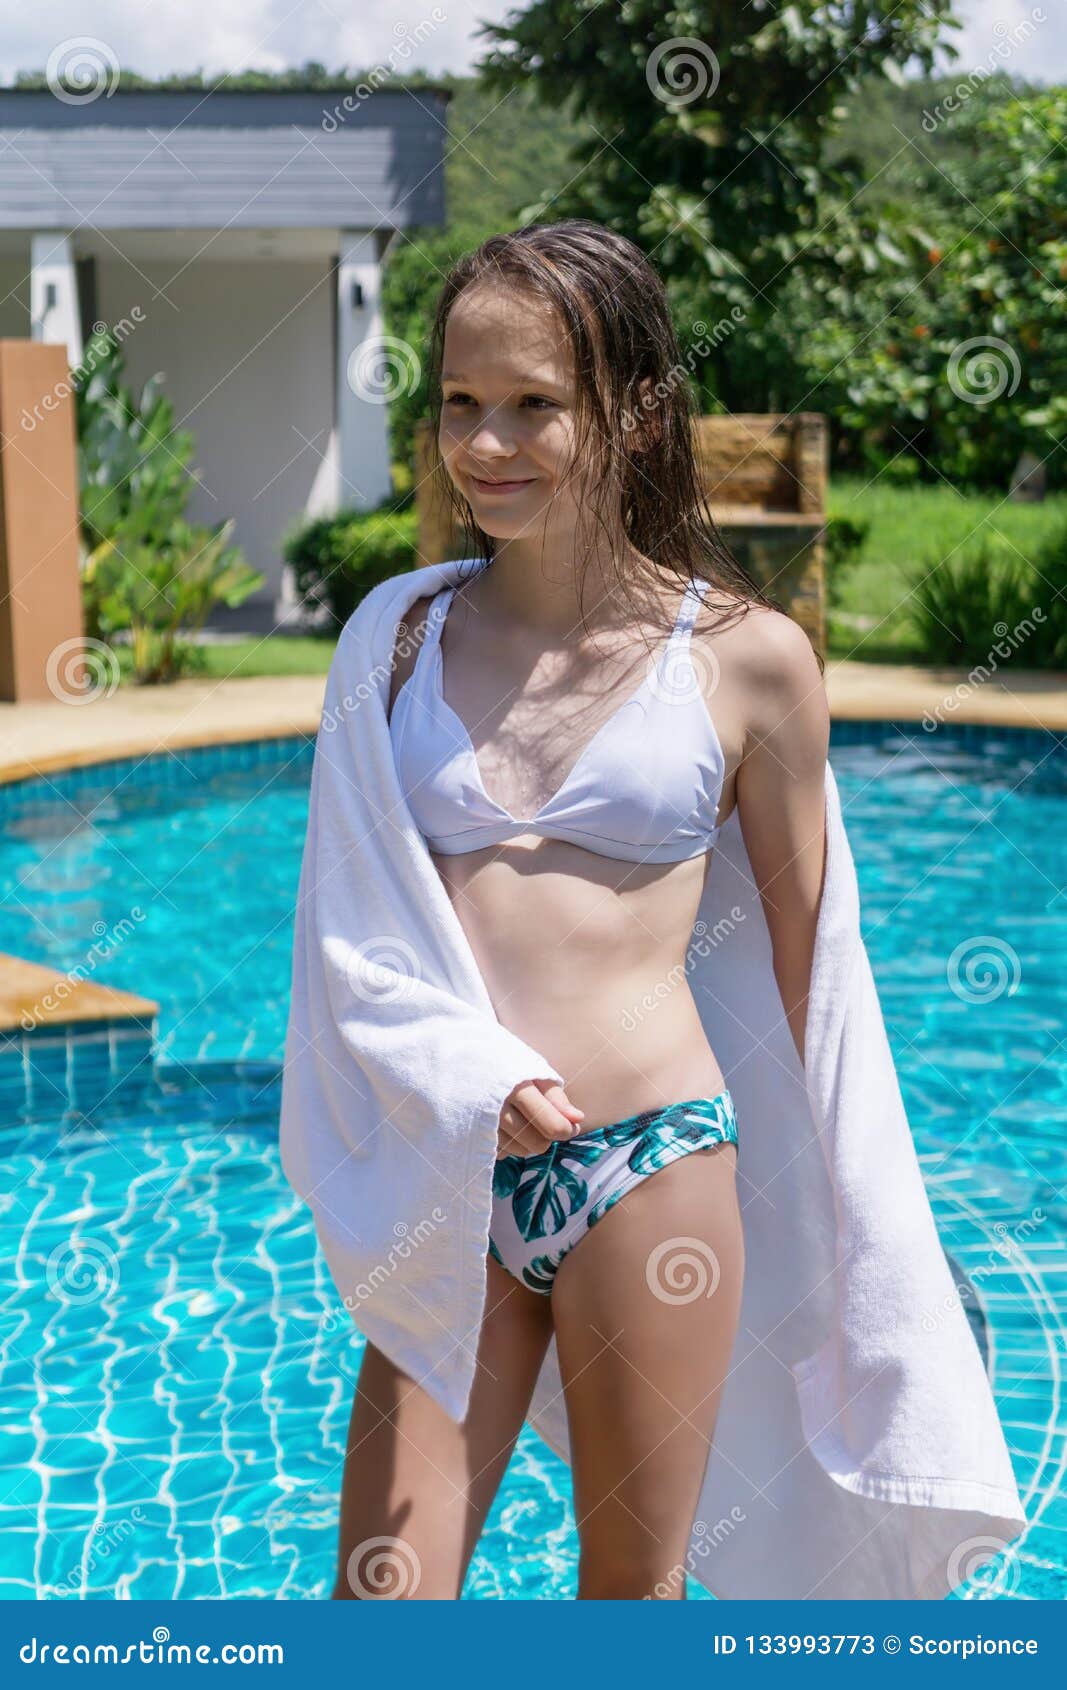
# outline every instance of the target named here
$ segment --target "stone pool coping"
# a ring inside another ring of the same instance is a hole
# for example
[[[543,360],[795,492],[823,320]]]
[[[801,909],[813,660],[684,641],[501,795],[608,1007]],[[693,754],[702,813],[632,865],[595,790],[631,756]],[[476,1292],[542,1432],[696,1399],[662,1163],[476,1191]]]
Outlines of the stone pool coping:
[[[173,750],[317,733],[324,694],[325,676],[289,676],[220,680],[189,679],[165,687],[125,688],[84,705],[58,702],[0,704],[0,785],[94,763]],[[833,720],[936,720],[948,726],[955,722],[1067,732],[1067,673],[1014,670],[976,681],[974,669],[861,663],[853,660],[827,661],[825,681]]]
[[[112,1025],[149,1026],[157,1019],[160,1005],[154,1000],[112,987],[83,973],[68,973],[6,953],[0,953],[0,1033],[54,1025],[83,1025],[97,1029]]]

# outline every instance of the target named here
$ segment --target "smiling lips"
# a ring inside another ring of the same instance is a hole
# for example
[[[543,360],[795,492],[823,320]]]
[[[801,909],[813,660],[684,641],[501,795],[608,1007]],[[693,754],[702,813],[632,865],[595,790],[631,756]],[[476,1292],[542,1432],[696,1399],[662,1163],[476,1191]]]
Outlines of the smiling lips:
[[[534,478],[493,481],[488,481],[473,475],[472,480],[479,491],[487,494],[496,495],[504,494],[516,491],[530,484]]]

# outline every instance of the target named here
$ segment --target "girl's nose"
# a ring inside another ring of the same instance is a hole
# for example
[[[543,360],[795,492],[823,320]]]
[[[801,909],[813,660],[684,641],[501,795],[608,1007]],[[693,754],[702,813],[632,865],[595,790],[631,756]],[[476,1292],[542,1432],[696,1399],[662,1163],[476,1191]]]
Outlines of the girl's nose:
[[[498,456],[505,458],[512,456],[514,452],[513,442],[509,438],[505,429],[497,426],[489,421],[483,420],[468,438],[468,448],[479,453]]]

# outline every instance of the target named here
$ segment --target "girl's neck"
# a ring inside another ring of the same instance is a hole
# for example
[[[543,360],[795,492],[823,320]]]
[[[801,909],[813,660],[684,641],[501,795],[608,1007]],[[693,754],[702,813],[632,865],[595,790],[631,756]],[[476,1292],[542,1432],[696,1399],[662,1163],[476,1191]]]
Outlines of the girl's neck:
[[[483,606],[504,623],[515,619],[528,628],[539,628],[547,635],[570,636],[583,623],[602,631],[611,630],[619,620],[618,595],[616,566],[601,555],[593,555],[581,570],[574,561],[562,561],[559,552],[552,553],[542,541],[500,542],[481,590]],[[653,566],[633,552],[630,578],[639,578]],[[663,603],[662,595],[653,590],[651,604]],[[623,540],[620,549],[631,550]]]

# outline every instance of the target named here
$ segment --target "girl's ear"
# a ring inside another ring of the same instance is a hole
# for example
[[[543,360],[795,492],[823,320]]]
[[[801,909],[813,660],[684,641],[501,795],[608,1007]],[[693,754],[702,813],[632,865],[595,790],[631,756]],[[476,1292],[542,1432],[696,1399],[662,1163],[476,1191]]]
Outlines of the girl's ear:
[[[638,399],[629,412],[624,424],[630,441],[632,452],[639,453],[647,451],[660,439],[662,424],[660,412],[660,401],[654,390],[652,378],[646,376],[639,385]]]

